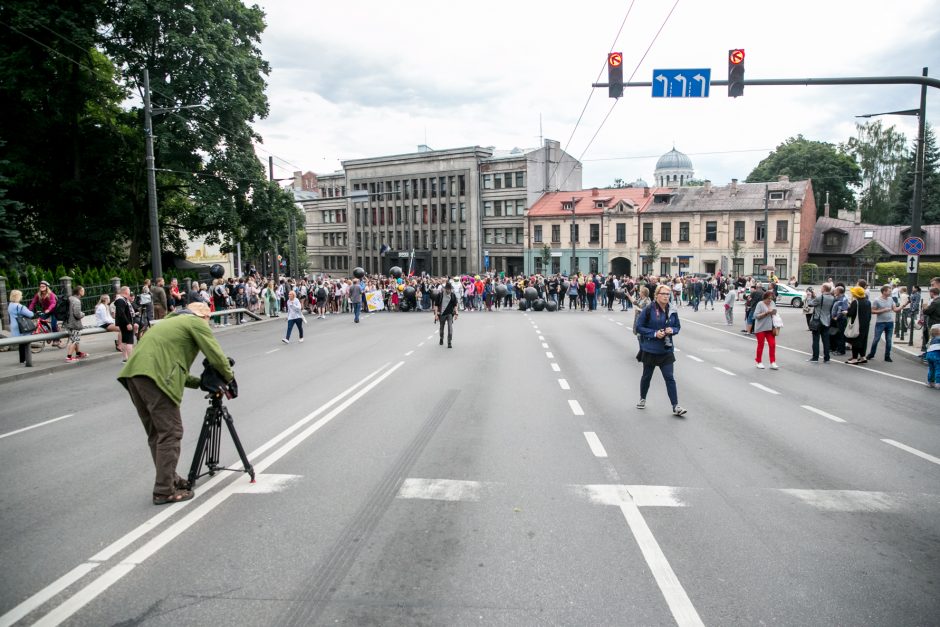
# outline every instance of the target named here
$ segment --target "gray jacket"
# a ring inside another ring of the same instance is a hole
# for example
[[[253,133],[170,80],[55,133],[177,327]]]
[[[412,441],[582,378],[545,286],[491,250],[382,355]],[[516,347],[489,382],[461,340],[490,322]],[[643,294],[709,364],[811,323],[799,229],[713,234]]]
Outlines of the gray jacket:
[[[76,296],[69,296],[69,314],[67,319],[63,323],[64,327],[69,330],[80,330],[84,327],[82,323],[83,315],[81,304],[81,300]]]
[[[815,308],[813,315],[819,317],[821,327],[827,327],[831,325],[831,310],[836,298],[830,293],[823,293],[816,297],[809,299],[807,304]]]

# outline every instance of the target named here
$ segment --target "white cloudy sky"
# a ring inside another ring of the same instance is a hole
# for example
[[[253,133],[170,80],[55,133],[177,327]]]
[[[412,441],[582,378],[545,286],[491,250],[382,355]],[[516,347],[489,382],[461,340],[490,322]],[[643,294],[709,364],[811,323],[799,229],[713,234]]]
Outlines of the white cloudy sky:
[[[623,51],[626,78],[636,67],[635,81],[651,81],[653,68],[711,68],[713,79],[726,79],[728,48],[746,48],[746,78],[916,75],[927,65],[940,77],[940,1],[912,0],[890,3],[871,0],[680,0],[643,62],[639,62],[676,0],[636,0],[616,44],[614,39],[632,1],[482,0],[477,2],[358,0],[320,3],[303,0],[262,0],[269,24],[261,46],[272,67],[269,84],[270,117],[255,125],[265,140],[258,153],[264,161],[273,152],[279,178],[298,168],[322,173],[339,169],[341,160],[410,152],[423,142],[437,149],[474,145],[505,148],[538,146],[540,117],[544,136],[568,145],[568,152],[584,161],[584,186],[610,184],[615,178],[651,180],[656,157],[674,146],[692,157],[697,176],[720,184],[743,177],[774,147],[792,135],[839,143],[854,135],[857,114],[917,108],[919,86],[797,87],[746,87],[744,98],[728,99],[725,87],[713,87],[710,99],[652,99],[648,88],[628,88],[593,142],[589,143],[613,103],[603,88],[595,90],[579,126],[575,125],[596,80],[606,81],[605,57],[611,48]],[[940,90],[929,89],[927,121],[940,120]],[[916,117],[885,117],[912,138],[916,135]]]

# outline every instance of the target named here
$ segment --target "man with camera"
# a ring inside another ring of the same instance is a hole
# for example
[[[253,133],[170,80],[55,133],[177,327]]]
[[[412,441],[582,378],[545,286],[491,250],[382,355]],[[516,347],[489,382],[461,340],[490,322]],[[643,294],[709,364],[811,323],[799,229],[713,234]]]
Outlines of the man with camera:
[[[194,302],[183,308],[179,308],[143,336],[118,378],[127,390],[145,429],[156,472],[153,494],[153,504],[158,505],[189,500],[194,495],[189,483],[176,473],[183,430],[180,408],[184,387],[199,388],[200,379],[189,374],[189,369],[200,351],[206,356],[208,362],[234,390],[234,374],[228,360],[209,327],[210,309],[205,303]]]

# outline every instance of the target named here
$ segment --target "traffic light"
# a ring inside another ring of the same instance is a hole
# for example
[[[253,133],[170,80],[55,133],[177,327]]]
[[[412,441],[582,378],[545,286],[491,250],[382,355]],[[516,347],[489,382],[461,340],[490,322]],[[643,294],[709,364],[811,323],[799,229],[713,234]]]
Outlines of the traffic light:
[[[624,88],[623,83],[623,57],[621,52],[611,52],[608,56],[608,61],[607,65],[608,71],[609,97],[614,98],[618,98],[622,97]]]
[[[735,97],[743,96],[745,67],[744,65],[745,53],[744,49],[733,49],[729,50],[728,65],[728,97]]]

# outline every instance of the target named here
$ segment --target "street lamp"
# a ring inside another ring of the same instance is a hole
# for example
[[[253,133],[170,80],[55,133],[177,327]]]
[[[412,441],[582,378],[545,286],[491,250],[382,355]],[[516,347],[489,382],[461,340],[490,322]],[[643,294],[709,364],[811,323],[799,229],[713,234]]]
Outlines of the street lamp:
[[[571,267],[569,269],[569,276],[573,275],[577,265],[576,248],[575,221],[576,209],[576,203],[577,199],[573,195],[571,202],[571,223],[569,227],[569,236],[571,241],[572,247]],[[568,211],[564,208],[563,206],[563,211]]]
[[[911,237],[921,237],[921,229],[925,148],[926,114],[926,85],[922,85],[919,108],[915,109],[859,115],[855,117],[868,118],[883,115],[905,115],[918,117],[918,139],[916,148],[914,173],[915,177],[912,204]],[[917,272],[909,272],[907,286],[909,295],[913,293],[913,288],[917,281]],[[908,343],[909,347],[913,345],[913,332],[911,332]],[[921,73],[924,77],[928,76],[928,68],[924,67]]]

